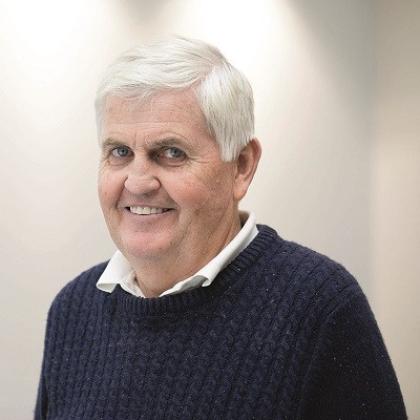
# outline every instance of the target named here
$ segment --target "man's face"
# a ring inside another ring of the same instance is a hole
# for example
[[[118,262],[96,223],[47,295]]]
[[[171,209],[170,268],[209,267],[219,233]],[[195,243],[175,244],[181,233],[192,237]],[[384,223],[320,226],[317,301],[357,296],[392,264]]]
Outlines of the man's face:
[[[117,246],[128,259],[139,259],[144,260],[168,257],[172,259],[189,256],[194,259],[217,253],[236,232],[238,220],[237,206],[238,196],[236,181],[236,163],[221,161],[218,145],[208,132],[203,115],[191,91],[160,93],[142,104],[133,99],[110,97],[106,101],[101,139],[103,146],[99,177],[99,195],[102,209],[111,235]]]

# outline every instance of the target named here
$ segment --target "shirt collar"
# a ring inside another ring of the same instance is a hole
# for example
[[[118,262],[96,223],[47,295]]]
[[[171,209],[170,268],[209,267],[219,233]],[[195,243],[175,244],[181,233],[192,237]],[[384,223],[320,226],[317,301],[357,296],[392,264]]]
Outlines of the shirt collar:
[[[241,221],[243,225],[241,229],[233,239],[208,263],[192,276],[176,283],[173,287],[163,292],[160,296],[179,293],[193,288],[209,286],[213,281],[219,272],[231,262],[241,252],[248,246],[258,233],[256,226],[255,217],[253,213],[240,212]],[[127,292],[136,296],[144,297],[135,279],[135,274],[129,262],[118,249],[111,258],[106,268],[98,280],[96,285],[99,290],[110,293],[114,290],[117,285]]]

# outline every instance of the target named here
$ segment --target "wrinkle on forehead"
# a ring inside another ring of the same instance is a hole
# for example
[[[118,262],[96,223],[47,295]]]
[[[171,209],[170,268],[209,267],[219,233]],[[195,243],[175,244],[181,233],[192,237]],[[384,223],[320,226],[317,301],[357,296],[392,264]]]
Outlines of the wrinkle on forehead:
[[[109,96],[106,100],[104,111],[104,123],[109,122],[111,119],[113,124],[142,124],[140,123],[154,124],[175,123],[188,121],[190,125],[205,127],[207,131],[207,125],[203,114],[199,106],[195,94],[190,88],[189,90],[177,91],[160,92],[144,100],[134,97],[121,97],[113,95]]]

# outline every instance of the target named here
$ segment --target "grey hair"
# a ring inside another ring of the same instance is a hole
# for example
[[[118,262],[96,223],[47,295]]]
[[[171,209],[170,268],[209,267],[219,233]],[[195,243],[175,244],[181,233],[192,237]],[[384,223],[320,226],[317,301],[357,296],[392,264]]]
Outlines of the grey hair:
[[[208,130],[218,143],[222,160],[233,161],[254,135],[254,105],[251,85],[242,73],[230,64],[218,49],[202,41],[178,37],[148,45],[135,47],[122,55],[109,67],[98,89],[95,103],[98,132],[101,130],[103,109],[108,95],[138,98],[141,102],[162,91],[194,89],[198,103],[205,118]]]

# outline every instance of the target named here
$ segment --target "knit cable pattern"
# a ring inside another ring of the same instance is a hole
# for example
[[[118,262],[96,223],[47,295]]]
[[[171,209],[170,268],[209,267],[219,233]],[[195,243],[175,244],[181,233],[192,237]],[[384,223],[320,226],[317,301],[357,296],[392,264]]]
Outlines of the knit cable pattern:
[[[130,295],[118,287],[110,294],[98,290],[94,285],[107,265],[102,263],[83,273],[65,287],[56,297],[49,311],[42,371],[34,419],[138,420],[263,419],[303,419],[396,420],[406,418],[399,386],[380,334],[364,295],[353,277],[340,265],[304,247],[281,239],[274,230],[266,226],[259,226],[259,234],[247,248],[219,274],[211,286],[192,290],[179,294],[147,299]],[[353,321],[358,331],[350,328]]]

